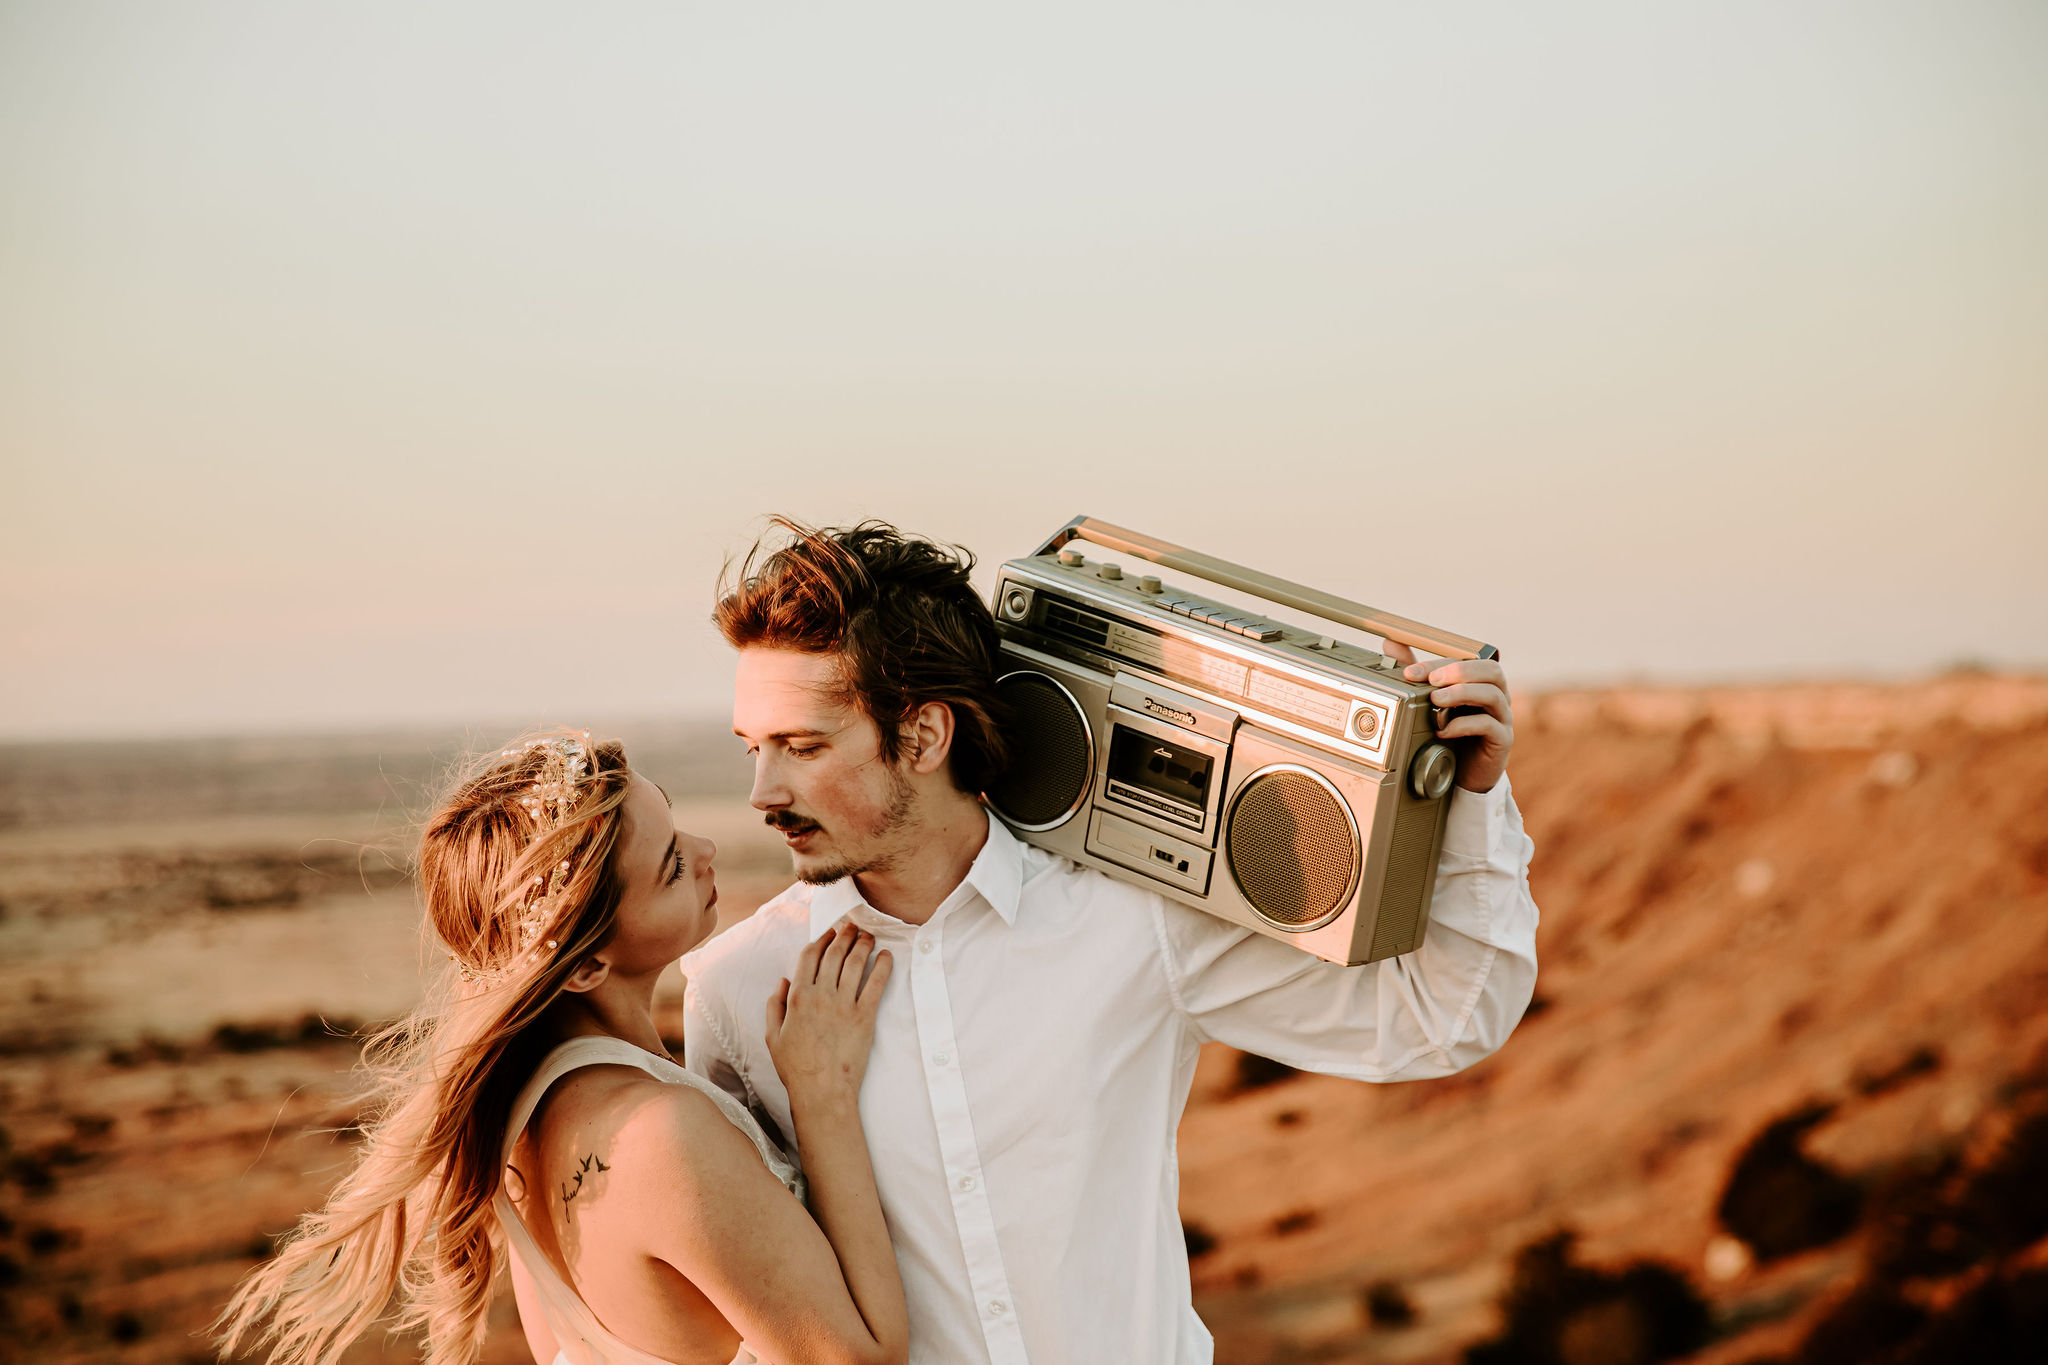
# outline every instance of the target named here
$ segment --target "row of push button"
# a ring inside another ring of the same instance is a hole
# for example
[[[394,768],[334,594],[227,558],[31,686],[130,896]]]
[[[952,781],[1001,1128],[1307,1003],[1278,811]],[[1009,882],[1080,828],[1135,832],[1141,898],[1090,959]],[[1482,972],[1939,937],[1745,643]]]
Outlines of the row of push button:
[[[1152,575],[1144,575],[1140,581],[1139,590],[1176,614],[1207,623],[1262,642],[1270,642],[1282,638],[1283,632],[1270,622],[1216,609],[1194,600],[1163,594],[1160,579]],[[1083,567],[1086,561],[1080,550],[1060,549],[1058,556],[1059,562],[1066,567]],[[1106,581],[1120,581],[1123,577],[1120,565],[1104,562],[1097,569],[1097,576]]]
[[[1283,631],[1269,622],[1216,608],[1196,601],[1170,596],[1162,596],[1157,600],[1175,614],[1216,626],[1255,640],[1266,642],[1280,639]]]

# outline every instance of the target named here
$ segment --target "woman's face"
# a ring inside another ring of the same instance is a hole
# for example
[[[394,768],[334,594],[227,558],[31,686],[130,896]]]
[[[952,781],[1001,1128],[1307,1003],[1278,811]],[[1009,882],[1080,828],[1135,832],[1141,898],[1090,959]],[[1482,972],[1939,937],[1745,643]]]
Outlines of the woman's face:
[[[609,962],[614,973],[635,976],[658,972],[709,936],[716,924],[715,844],[675,828],[667,799],[653,782],[633,773],[622,809],[623,821],[615,864],[622,884],[617,934],[598,957]]]

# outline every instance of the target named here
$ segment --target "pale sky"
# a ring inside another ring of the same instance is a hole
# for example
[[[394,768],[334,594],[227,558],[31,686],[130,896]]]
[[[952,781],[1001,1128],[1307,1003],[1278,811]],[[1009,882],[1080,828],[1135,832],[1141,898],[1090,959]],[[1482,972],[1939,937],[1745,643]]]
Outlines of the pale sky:
[[[1516,684],[1913,675],[1962,659],[2048,666],[2048,5],[2024,2],[902,6],[0,3],[0,736],[52,737],[723,712],[732,663],[706,622],[718,567],[776,510],[833,523],[871,515],[973,546],[990,568],[1085,511],[1500,644]]]

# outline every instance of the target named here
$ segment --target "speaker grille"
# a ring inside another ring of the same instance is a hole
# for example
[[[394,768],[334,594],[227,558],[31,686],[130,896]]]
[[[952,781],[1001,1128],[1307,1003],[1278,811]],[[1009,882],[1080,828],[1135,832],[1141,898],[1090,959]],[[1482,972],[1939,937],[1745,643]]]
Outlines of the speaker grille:
[[[1244,897],[1262,917],[1279,928],[1298,931],[1318,927],[1337,915],[1347,905],[1358,873],[1359,843],[1348,810],[1327,783],[1302,768],[1273,767],[1253,775],[1235,796],[1225,832],[1226,861]]]
[[[1013,721],[1009,734],[1012,762],[985,794],[993,808],[1012,824],[1031,829],[1046,829],[1064,822],[1078,808],[1092,777],[1092,748],[1090,731],[1080,707],[1066,688],[1044,673],[1026,671],[1009,674],[997,682],[999,694],[1012,709]]]

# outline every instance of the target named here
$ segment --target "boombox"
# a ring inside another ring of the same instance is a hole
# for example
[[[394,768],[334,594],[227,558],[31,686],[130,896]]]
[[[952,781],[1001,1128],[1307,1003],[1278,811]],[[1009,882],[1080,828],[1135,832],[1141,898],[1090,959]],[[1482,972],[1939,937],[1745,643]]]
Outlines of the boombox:
[[[1379,653],[1212,601],[1159,578],[1087,557],[1076,539],[1446,657],[1493,658],[1495,648],[1089,518],[1079,516],[1032,554],[1003,565],[991,605],[1001,634],[998,690],[1012,708],[1012,766],[985,794],[989,806],[1024,840],[1337,963],[1358,964],[1410,952],[1423,938],[1456,758],[1438,739],[1428,683],[1406,681],[1399,664]]]

